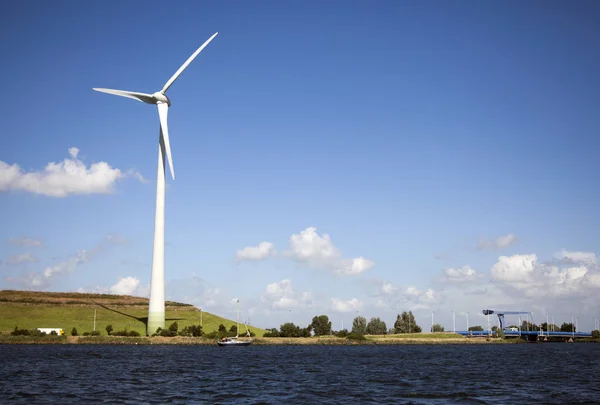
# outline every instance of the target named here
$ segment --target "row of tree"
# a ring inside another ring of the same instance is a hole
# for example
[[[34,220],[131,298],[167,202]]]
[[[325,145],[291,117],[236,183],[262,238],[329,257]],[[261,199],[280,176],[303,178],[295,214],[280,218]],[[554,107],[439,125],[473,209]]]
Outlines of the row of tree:
[[[329,335],[346,336],[350,334],[361,335],[367,334],[372,335],[396,334],[405,333],[419,333],[423,330],[416,322],[414,316],[411,311],[405,312],[398,314],[393,328],[388,329],[386,323],[378,317],[373,317],[367,322],[367,318],[360,316],[354,318],[350,332],[346,329],[334,331],[327,315],[315,316],[310,324],[303,328],[291,322],[285,323],[280,326],[279,330],[275,328],[270,329],[264,336],[267,337],[308,337],[312,335],[317,336]]]

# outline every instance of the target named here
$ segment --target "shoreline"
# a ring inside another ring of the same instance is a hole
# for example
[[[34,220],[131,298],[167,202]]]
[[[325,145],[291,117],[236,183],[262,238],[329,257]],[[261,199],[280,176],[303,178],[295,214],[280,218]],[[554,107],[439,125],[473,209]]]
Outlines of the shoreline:
[[[328,337],[288,338],[261,338],[253,338],[253,345],[264,346],[284,346],[327,345],[336,346],[359,345],[400,345],[423,344],[437,345],[442,344],[511,344],[516,342],[499,339],[456,337],[458,338],[418,338],[412,337],[402,338],[368,337],[364,340],[351,340],[346,338]],[[36,337],[0,335],[0,344],[33,344],[42,345],[46,344],[103,345],[198,345],[218,346],[215,339],[210,339],[178,336],[174,337],[131,337],[109,336],[60,336]]]

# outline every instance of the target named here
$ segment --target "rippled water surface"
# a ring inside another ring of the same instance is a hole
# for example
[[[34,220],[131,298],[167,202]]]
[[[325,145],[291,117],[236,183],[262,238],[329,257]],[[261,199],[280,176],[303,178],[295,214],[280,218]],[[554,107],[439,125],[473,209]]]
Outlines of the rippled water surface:
[[[0,345],[0,404],[91,403],[272,404],[367,404],[371,403],[404,404],[506,404],[528,403],[561,404],[587,404],[600,403],[600,344],[547,343],[515,345],[416,345],[394,346],[253,346],[245,347],[169,346]]]

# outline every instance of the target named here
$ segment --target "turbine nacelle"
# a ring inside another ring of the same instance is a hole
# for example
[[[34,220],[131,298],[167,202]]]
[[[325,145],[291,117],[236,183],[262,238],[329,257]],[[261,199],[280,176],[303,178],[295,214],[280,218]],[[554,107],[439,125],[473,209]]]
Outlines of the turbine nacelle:
[[[171,102],[167,95],[164,93],[160,92],[156,92],[152,94],[152,98],[157,101],[154,103],[156,104],[161,103],[165,103],[169,106],[171,106]]]

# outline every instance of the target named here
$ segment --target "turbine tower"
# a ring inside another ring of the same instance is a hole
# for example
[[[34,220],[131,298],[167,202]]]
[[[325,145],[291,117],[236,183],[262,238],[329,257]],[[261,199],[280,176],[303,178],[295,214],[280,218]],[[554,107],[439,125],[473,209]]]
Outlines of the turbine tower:
[[[218,32],[213,35],[196,50],[165,84],[161,90],[152,94],[101,88],[92,88],[96,91],[134,99],[149,104],[157,104],[160,124],[158,158],[155,222],[151,285],[147,326],[147,334],[149,335],[155,332],[157,328],[165,328],[164,273],[164,223],[165,201],[165,154],[174,180],[174,174],[167,123],[168,109],[171,105],[170,99],[166,96],[166,92],[169,88],[194,59],[214,38]]]

